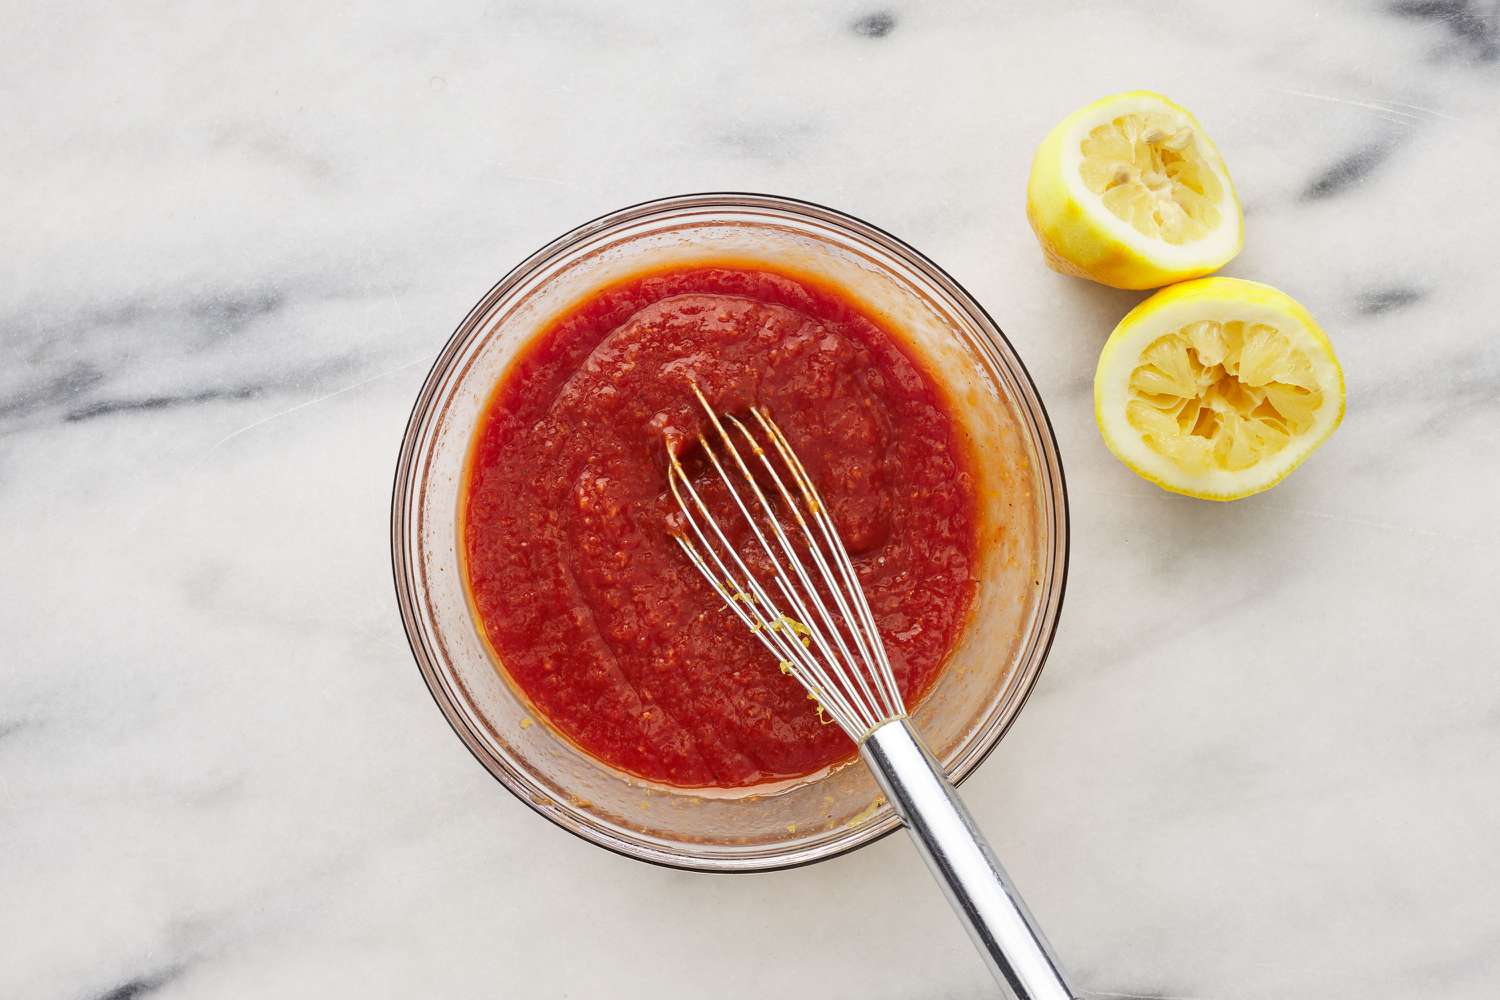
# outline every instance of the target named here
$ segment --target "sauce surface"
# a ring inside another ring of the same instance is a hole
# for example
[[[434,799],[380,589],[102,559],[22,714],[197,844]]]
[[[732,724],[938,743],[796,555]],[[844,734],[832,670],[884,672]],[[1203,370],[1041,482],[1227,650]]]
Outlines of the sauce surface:
[[[466,581],[474,609],[505,673],[549,723],[589,754],[637,776],[674,785],[737,787],[807,774],[851,756],[854,747],[836,726],[821,723],[816,706],[700,578],[668,533],[675,506],[666,489],[666,447],[680,454],[716,513],[729,509],[694,444],[700,430],[710,433],[689,387],[695,382],[721,412],[744,413],[753,405],[767,407],[816,482],[851,554],[909,708],[931,686],[968,619],[976,561],[974,481],[959,425],[935,382],[891,335],[836,289],[769,271],[719,265],[651,272],[605,288],[566,312],[522,351],[481,414],[470,456],[460,523]]]

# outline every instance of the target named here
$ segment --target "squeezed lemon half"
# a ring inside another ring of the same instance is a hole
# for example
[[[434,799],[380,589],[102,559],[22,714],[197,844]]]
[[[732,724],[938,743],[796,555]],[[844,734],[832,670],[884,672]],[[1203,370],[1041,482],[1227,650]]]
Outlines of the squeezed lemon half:
[[[1096,421],[1107,446],[1129,469],[1168,490],[1203,499],[1234,500],[1266,490],[1280,482],[1334,431],[1346,410],[1343,374],[1327,336],[1299,302],[1270,286],[1237,278],[1214,277],[1183,283],[1156,293],[1131,311],[1116,327],[1101,353],[1094,384]]]
[[[1034,156],[1027,192],[1027,215],[1050,267],[1122,289],[1147,289],[1213,272],[1235,256],[1243,244],[1243,215],[1222,157],[1195,118],[1185,109],[1158,93],[1137,91],[1105,97],[1069,115],[1050,132]]]

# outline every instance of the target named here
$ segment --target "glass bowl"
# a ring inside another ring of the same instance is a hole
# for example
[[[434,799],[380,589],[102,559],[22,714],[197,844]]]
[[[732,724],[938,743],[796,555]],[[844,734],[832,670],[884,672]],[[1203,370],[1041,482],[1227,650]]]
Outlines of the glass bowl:
[[[1025,368],[993,320],[959,284],[915,249],[866,222],[815,204],[758,194],[699,194],[667,198],[629,207],[584,224],[537,251],[511,271],[470,311],[439,355],[417,398],[400,451],[392,504],[392,553],[398,601],[414,656],[438,707],[476,758],[519,799],[562,828],[620,854],[673,867],[717,872],[767,870],[816,862],[869,843],[899,824],[858,759],[807,778],[743,789],[681,789],[645,781],[596,761],[553,730],[507,680],[479,632],[464,591],[458,540],[459,499],[472,431],[492,389],[522,348],[553,316],[606,283],[662,264],[728,262],[820,277],[843,287],[905,342],[944,387],[977,456],[980,554],[974,613],[946,669],[911,717],[952,779],[961,782],[991,751],[1018,713],[1037,679],[1057,624],[1066,576],[1068,523],[1063,472],[1047,415]]]

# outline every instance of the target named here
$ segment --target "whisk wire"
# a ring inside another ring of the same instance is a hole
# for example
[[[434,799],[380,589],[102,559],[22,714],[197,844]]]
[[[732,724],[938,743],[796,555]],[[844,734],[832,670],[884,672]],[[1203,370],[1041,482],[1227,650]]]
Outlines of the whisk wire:
[[[765,646],[795,673],[799,669],[814,682],[809,688],[831,717],[847,730],[858,725],[859,714],[823,670],[821,665],[785,623],[786,618],[724,534],[676,457],[671,456],[669,466],[669,484],[688,525],[701,547],[701,552],[682,534],[675,535],[678,543],[699,571],[736,615]],[[739,572],[740,580],[719,555],[720,548],[728,553]],[[707,524],[720,545],[713,545],[699,523],[699,516]],[[722,467],[705,442],[700,441],[711,461],[723,473]],[[744,509],[726,476],[725,481],[737,505]],[[706,552],[718,574],[711,570],[702,552]],[[684,491],[692,501],[691,508],[684,498]]]
[[[847,550],[840,540],[828,509],[811,477],[777,425],[761,408],[751,410],[784,461],[791,470],[833,557],[848,593],[852,596],[858,619],[849,615],[841,599],[840,606],[847,616],[858,623],[858,627],[850,626],[856,640],[875,666],[872,671],[884,697],[886,710],[890,718],[904,714],[905,706],[870,607]]]
[[[822,687],[810,691],[819,702],[828,689],[836,689],[854,709],[857,726],[847,731],[857,740],[880,723],[882,714],[866,684],[859,664],[844,641],[842,634],[788,537],[774,509],[721,420],[700,390],[694,385],[694,393],[722,443],[752,493],[786,561],[801,586],[800,592],[793,584],[791,576],[776,555],[711,447],[702,441],[706,451],[774,567],[778,585],[826,662],[818,663],[817,679]],[[804,535],[829,590],[836,596],[839,592],[792,496],[762,448],[739,420],[726,414],[725,420],[738,428],[752,452],[760,458],[796,520],[801,523]],[[855,691],[848,678],[854,677],[862,690]]]
[[[796,559],[789,542],[783,540],[782,544],[802,584],[812,594],[825,624],[833,634],[844,661],[867,703],[874,705],[881,715],[890,711],[865,680],[872,662],[865,638],[833,573],[799,506],[773,464],[742,422],[729,415],[728,422],[740,432],[768,474],[805,538],[809,552],[842,616],[842,620],[859,650],[859,658],[852,655],[813,586],[800,560]],[[801,491],[809,509],[816,510],[819,502],[802,486]],[[785,461],[786,454],[772,438],[773,445]],[[753,410],[764,426],[769,421]],[[842,549],[835,541],[828,542],[836,549]]]
[[[674,453],[669,456],[669,483],[692,537],[678,532],[677,540],[689,559],[731,609],[846,732],[858,741],[883,723],[905,715],[902,699],[857,574],[818,491],[781,431],[763,409],[751,408],[754,420],[771,445],[768,452],[745,422],[731,415],[719,416],[696,385],[692,388],[724,452],[725,460],[704,433],[697,441],[771,567],[775,587],[796,617],[784,614],[716,520]],[[764,471],[786,514],[779,513],[736,443],[736,433]],[[800,555],[782,521],[789,514],[806,545],[807,561]],[[809,573],[808,559],[822,586]],[[824,590],[836,609],[830,609]]]
[[[791,585],[791,579],[712,446],[701,436],[699,442],[710,462],[719,474],[731,498],[747,522],[774,570],[775,582],[795,613],[795,618],[775,612],[771,629],[792,631],[791,645],[801,646],[800,638],[794,631],[799,626],[823,658],[807,653],[793,661],[793,666],[803,666],[806,676],[795,675],[821,705],[832,697],[847,707],[847,715],[854,731],[864,731],[871,723],[868,710],[841,684],[837,657],[817,619],[812,615],[801,593]],[[768,511],[769,522],[780,547],[806,581],[806,576],[774,514]],[[769,509],[766,501],[742,460],[737,462],[742,473],[749,479],[762,508]],[[764,591],[752,572],[746,567],[745,572],[757,592],[763,596]],[[738,460],[739,455],[725,435],[731,454]],[[721,541],[727,541],[715,522],[715,532]]]

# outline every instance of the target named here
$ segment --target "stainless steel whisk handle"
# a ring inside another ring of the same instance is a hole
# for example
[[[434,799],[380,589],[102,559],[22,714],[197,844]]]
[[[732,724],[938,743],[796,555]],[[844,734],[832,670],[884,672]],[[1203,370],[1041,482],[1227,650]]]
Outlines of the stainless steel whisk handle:
[[[996,979],[1010,988],[1019,1000],[1077,1000],[1045,937],[941,768],[904,717],[878,726],[860,746],[861,753],[899,816]]]

